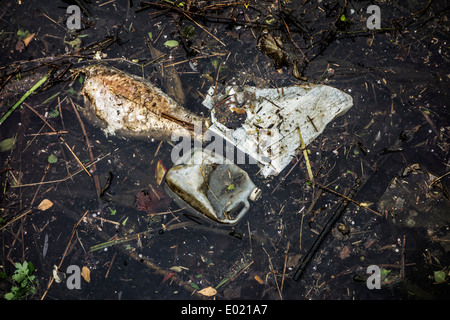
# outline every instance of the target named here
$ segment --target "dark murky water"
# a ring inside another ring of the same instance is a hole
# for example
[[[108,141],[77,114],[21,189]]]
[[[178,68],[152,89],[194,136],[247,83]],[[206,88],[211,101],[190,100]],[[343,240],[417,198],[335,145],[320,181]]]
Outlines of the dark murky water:
[[[384,211],[382,217],[351,203],[338,221],[351,229],[349,235],[342,235],[335,226],[320,247],[299,281],[292,280],[298,259],[304,256],[341,201],[336,195],[304,183],[307,173],[303,159],[290,165],[277,177],[262,178],[256,165],[241,165],[264,192],[235,230],[242,238],[231,236],[228,229],[193,226],[163,232],[159,230],[190,220],[179,212],[151,217],[135,208],[134,198],[137,193],[156,185],[154,172],[158,159],[170,169],[172,146],[166,142],[105,137],[101,130],[84,121],[95,158],[105,156],[96,165],[101,187],[105,185],[110,172],[114,175],[108,192],[111,202],[99,201],[93,180],[83,170],[70,178],[79,168],[71,154],[55,135],[30,135],[50,130],[26,107],[15,111],[1,126],[1,140],[18,135],[14,150],[2,152],[2,197],[2,217],[7,221],[32,205],[32,213],[2,230],[2,266],[14,271],[13,262],[32,261],[39,284],[34,300],[44,295],[54,265],[59,265],[71,237],[73,227],[86,211],[88,219],[79,224],[61,268],[64,272],[70,264],[91,269],[91,282],[81,281],[81,289],[69,290],[65,283],[53,283],[45,299],[199,299],[196,290],[216,286],[218,299],[387,299],[441,299],[450,297],[449,283],[435,284],[434,271],[449,271],[449,251],[448,176],[439,180],[445,190],[428,188],[433,180],[423,179],[404,197],[394,203],[393,216]],[[439,178],[448,172],[448,11],[443,10],[445,1],[416,3],[402,1],[395,5],[380,3],[383,31],[372,34],[366,28],[366,2],[348,2],[344,21],[329,38],[321,37],[340,15],[343,4],[323,2],[319,10],[316,5],[294,1],[285,6],[297,9],[292,15],[306,24],[309,32],[301,34],[289,15],[283,16],[291,31],[292,43],[279,28],[273,32],[283,35],[289,57],[304,61],[299,46],[309,59],[303,74],[313,82],[326,83],[351,94],[354,100],[352,109],[329,125],[323,134],[308,147],[313,171],[317,173],[317,182],[345,195],[358,177],[365,181],[354,199],[361,203],[373,203],[370,208],[379,211],[379,202],[391,181],[399,171],[415,163]],[[213,23],[194,16],[217,40],[189,19],[181,19],[178,10],[150,9],[135,13],[139,3],[127,8],[127,1],[100,1],[87,5],[92,23],[74,36],[65,31],[67,3],[33,1],[20,5],[10,0],[1,11],[2,72],[54,63],[66,67],[69,61],[79,66],[93,61],[70,56],[52,61],[47,57],[73,52],[74,39],[80,39],[82,47],[116,35],[119,40],[103,51],[103,63],[146,77],[167,91],[167,67],[174,63],[182,81],[188,109],[199,113],[207,111],[201,106],[202,96],[216,79],[218,63],[223,65],[218,82],[274,87],[301,84],[286,67],[276,72],[270,59],[255,47],[262,25],[281,22],[275,4],[253,4],[214,10],[208,13],[244,21],[254,20],[253,28],[237,23]],[[82,105],[79,91],[81,83],[62,82],[29,98],[26,102],[42,115],[48,112],[48,120],[56,130],[68,130],[62,136],[82,162],[89,163],[89,156],[81,127],[67,97]],[[369,290],[366,285],[366,268],[375,264],[385,269],[382,289]],[[141,238],[93,252],[88,248],[108,240],[147,231]],[[5,113],[29,87],[21,84],[25,91],[5,94],[2,90],[1,114]],[[19,28],[37,34],[26,48],[21,48],[16,35]],[[151,37],[153,45],[165,55],[155,63],[144,41]],[[182,41],[180,35],[187,25],[194,27],[196,34],[189,40]],[[45,212],[35,209],[44,198],[55,204]],[[170,38],[183,43],[172,50],[163,45]],[[158,212],[179,209],[174,202],[158,208]],[[314,35],[318,45],[311,48],[307,35]],[[44,236],[48,234],[48,252],[43,256]],[[50,153],[56,155],[58,161],[47,166]],[[58,98],[61,102],[61,114],[50,116],[58,107]],[[15,180],[32,186],[14,187]],[[10,283],[5,281],[2,291],[7,292]],[[408,181],[401,185],[407,189],[412,183]],[[40,184],[41,180],[59,182]]]

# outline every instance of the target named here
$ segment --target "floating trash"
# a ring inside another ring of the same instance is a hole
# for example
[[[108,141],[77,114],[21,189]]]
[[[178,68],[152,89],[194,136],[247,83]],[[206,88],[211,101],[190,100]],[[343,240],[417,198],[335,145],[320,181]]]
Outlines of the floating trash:
[[[351,96],[335,88],[324,85],[311,85],[299,87],[287,87],[275,89],[268,89],[252,87],[227,87],[224,94],[218,95],[214,104],[215,87],[210,88],[204,101],[203,105],[211,110],[211,119],[212,125],[208,128],[212,133],[225,139],[240,150],[259,162],[263,167],[261,172],[265,177],[278,174],[289,164],[296,151],[301,144],[301,138],[306,146],[323,132],[327,124],[350,109],[354,103]],[[227,110],[223,111],[224,105]]]
[[[118,134],[125,137],[131,137],[152,138],[161,140],[170,139],[173,132],[178,132],[180,137],[193,134],[194,121],[205,123],[205,119],[187,110],[161,90],[145,79],[111,68],[100,65],[94,65],[81,69],[80,72],[85,74],[85,82],[81,92],[88,102],[83,111],[84,115],[90,120],[101,127],[108,136]]]
[[[247,173],[234,164],[227,164],[223,158],[217,154],[212,155],[208,150],[194,149],[192,152],[185,155],[166,173],[166,179],[165,190],[167,194],[175,200],[178,205],[196,216],[213,223],[233,225],[239,222],[249,209],[250,205],[248,200],[255,201],[260,197],[261,192],[250,179]]]

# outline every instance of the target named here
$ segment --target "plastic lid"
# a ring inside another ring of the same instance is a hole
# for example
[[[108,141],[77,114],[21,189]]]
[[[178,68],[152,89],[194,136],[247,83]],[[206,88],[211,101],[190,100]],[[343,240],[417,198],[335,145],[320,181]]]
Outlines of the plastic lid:
[[[257,188],[253,189],[253,190],[249,196],[249,199],[252,201],[257,201],[261,195],[262,191],[260,190],[262,189]]]

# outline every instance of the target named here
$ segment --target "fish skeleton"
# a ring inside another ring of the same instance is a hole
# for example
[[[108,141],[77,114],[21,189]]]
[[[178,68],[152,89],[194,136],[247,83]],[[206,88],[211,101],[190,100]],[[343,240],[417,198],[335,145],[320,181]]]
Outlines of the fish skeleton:
[[[82,110],[85,117],[101,127],[106,135],[119,135],[124,137],[149,138],[160,140],[170,140],[174,132],[178,136],[192,136],[194,132],[194,122],[201,121],[203,130],[207,128],[207,120],[189,111],[150,82],[140,77],[112,68],[101,65],[94,65],[80,69],[81,73],[85,74],[85,80],[81,93],[87,100],[86,107]]]

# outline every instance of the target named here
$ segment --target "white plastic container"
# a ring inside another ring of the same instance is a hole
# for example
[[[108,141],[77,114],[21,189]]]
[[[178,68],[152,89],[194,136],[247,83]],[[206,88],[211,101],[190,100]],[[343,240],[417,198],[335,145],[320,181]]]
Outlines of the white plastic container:
[[[165,192],[176,201],[180,208],[184,208],[195,216],[214,224],[234,225],[241,220],[250,208],[249,200],[255,201],[261,196],[261,190],[255,186],[246,172],[234,164],[226,164],[224,158],[213,154],[207,150],[199,149],[194,149],[191,153],[184,156],[166,173]]]

